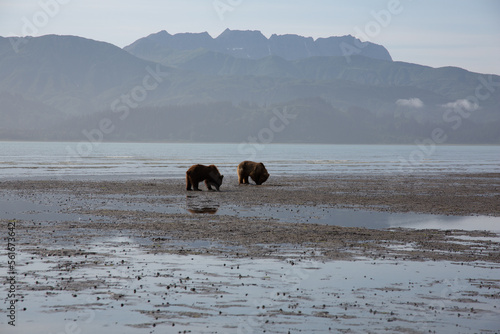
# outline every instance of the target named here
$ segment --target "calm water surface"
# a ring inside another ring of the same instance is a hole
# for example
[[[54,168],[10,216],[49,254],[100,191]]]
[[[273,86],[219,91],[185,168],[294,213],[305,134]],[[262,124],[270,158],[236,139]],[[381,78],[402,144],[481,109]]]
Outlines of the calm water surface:
[[[266,145],[250,144],[133,143],[45,142],[0,142],[0,179],[10,179],[34,177],[50,178],[69,177],[75,178],[102,177],[146,178],[153,177],[182,178],[187,168],[195,163],[214,164],[223,172],[233,173],[238,163],[244,160],[252,160],[264,162],[273,175],[344,173],[409,173],[464,172],[500,172],[500,146],[440,146],[394,145],[332,145],[300,144],[270,144]]]

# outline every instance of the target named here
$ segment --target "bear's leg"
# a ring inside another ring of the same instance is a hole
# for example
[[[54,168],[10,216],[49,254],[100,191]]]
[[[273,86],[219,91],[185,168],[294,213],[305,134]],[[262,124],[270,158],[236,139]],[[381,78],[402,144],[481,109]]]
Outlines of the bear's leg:
[[[238,182],[239,184],[243,184],[243,178],[241,174],[242,173],[238,173]]]
[[[210,182],[207,181],[209,180],[205,180],[205,184],[208,190],[211,191],[213,190],[211,186]]]
[[[202,190],[198,188],[198,184],[200,183],[192,181],[193,185],[193,189],[196,191],[200,191]]]
[[[192,184],[190,178],[190,176],[188,175],[186,175],[186,189],[187,191],[191,191],[192,189],[191,190]]]

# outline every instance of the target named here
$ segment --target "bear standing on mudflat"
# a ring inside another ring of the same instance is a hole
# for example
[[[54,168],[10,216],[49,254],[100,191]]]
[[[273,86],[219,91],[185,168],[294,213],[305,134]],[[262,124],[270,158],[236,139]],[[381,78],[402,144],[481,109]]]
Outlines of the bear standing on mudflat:
[[[213,190],[211,186],[214,186],[218,192],[222,183],[223,177],[219,172],[215,165],[211,165],[207,166],[199,164],[197,164],[190,167],[186,173],[186,190],[190,191],[192,186],[195,191],[202,191],[198,187],[199,182],[204,181],[208,189],[209,190]]]
[[[257,185],[261,185],[263,183],[268,179],[269,175],[266,168],[263,163],[259,163],[250,161],[244,161],[239,164],[237,171],[238,175],[238,180],[239,184],[249,184],[248,177],[250,177]]]

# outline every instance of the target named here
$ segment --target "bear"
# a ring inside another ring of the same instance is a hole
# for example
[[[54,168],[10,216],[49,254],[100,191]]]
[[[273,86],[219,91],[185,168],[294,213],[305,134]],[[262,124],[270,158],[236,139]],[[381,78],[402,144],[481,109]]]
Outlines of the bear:
[[[213,190],[211,186],[215,187],[217,191],[220,191],[220,187],[222,183],[223,177],[219,172],[215,165],[211,165],[207,166],[198,164],[192,166],[187,170],[186,175],[186,190],[190,191],[192,186],[194,191],[202,191],[198,187],[199,182],[204,181],[208,189],[209,190]]]
[[[258,185],[260,185],[266,181],[270,175],[267,170],[263,163],[259,163],[251,161],[244,161],[239,164],[237,169],[238,179],[239,184],[249,184],[248,177],[250,176],[254,182]]]

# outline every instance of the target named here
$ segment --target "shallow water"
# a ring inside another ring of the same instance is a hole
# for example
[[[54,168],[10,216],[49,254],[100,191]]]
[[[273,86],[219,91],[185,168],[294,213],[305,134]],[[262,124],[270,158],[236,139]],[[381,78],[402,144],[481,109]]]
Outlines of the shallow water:
[[[397,260],[319,261],[307,259],[257,259],[195,255],[149,254],[131,239],[121,237],[109,239],[95,240],[85,245],[78,245],[76,249],[95,253],[90,255],[40,257],[32,255],[22,250],[18,251],[18,292],[23,296],[17,305],[17,323],[14,331],[1,319],[0,331],[10,333],[101,333],[162,333],[166,332],[217,333],[273,333],[294,332],[321,333],[329,331],[345,331],[382,333],[405,329],[427,331],[462,333],[493,331],[500,329],[498,265],[494,264],[474,263],[464,265],[448,262],[414,262]],[[73,287],[60,291],[59,286]]]
[[[60,212],[65,207],[58,205],[50,205],[38,203],[25,199],[14,196],[10,196],[7,198],[0,197],[0,219],[36,220],[41,222],[46,221],[77,221],[83,219],[82,215]]]
[[[105,202],[97,198],[93,201],[87,199],[87,205],[91,204],[98,209],[142,211],[175,214],[189,213],[195,215],[201,214],[220,215],[226,215],[240,217],[255,217],[263,219],[272,219],[289,223],[303,223],[320,224],[347,227],[360,227],[374,229],[401,228],[451,230],[449,229],[474,230],[482,230],[500,232],[500,217],[480,216],[452,216],[410,213],[399,213],[383,212],[355,209],[336,208],[321,206],[296,206],[285,205],[273,206],[269,205],[253,206],[227,205],[211,198],[196,196],[180,196],[160,197],[161,202],[154,204],[128,201],[129,198],[137,199],[137,196],[108,196]],[[31,199],[21,198],[12,193],[8,196],[0,197],[0,219],[13,219],[42,221],[84,221],[98,219],[94,216],[78,214],[69,212],[74,208],[72,203],[65,200],[64,196],[51,195],[50,199],[39,198],[35,201]]]
[[[250,148],[241,144],[125,143],[109,143],[35,142],[0,142],[0,179],[39,178],[76,178],[80,179],[99,178],[150,178],[154,177],[175,178],[183,178],[188,167],[196,163],[217,165],[223,174],[236,176],[236,167],[241,161],[251,160],[264,162],[271,175],[279,176],[301,174],[356,173],[369,174],[422,173],[479,172],[500,172],[500,146],[438,146],[422,148],[416,145],[340,145],[268,144]]]
[[[265,206],[241,208],[219,208],[216,214],[229,214],[248,217],[274,218],[284,222],[310,223],[332,225],[346,227],[361,227],[375,229],[398,228],[429,229],[438,229],[447,230],[452,229],[500,231],[500,217],[478,216],[454,216],[408,213],[401,213],[383,212],[355,209],[347,209],[316,206],[281,206],[277,207]]]

